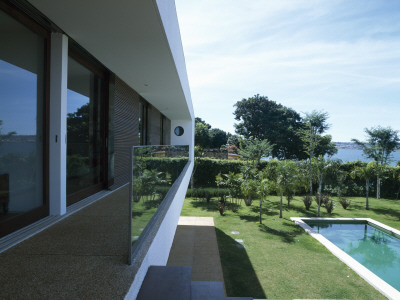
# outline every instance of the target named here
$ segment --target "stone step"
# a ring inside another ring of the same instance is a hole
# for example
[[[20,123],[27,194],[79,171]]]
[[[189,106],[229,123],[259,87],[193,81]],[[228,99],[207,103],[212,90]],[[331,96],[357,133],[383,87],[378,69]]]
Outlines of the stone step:
[[[191,300],[224,300],[225,298],[224,290],[222,282],[216,281],[192,281],[191,284]]]
[[[151,266],[148,270],[136,300],[191,300],[191,267],[187,266]]]

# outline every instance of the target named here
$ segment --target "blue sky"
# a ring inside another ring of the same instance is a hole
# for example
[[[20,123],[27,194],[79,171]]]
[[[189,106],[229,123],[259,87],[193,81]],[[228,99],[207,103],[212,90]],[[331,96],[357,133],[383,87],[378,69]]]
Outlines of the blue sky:
[[[329,112],[330,133],[335,141],[349,141],[353,138],[365,139],[364,128],[381,125],[400,130],[400,0],[342,0],[323,1],[311,0],[250,0],[246,1],[232,0],[176,0],[176,4],[195,115],[204,119],[214,127],[234,133],[234,102],[259,94],[302,113],[318,110]]]

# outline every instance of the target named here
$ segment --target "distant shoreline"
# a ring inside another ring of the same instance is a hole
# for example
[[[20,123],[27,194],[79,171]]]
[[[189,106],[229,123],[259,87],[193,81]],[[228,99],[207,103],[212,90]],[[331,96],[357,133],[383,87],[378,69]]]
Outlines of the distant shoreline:
[[[353,149],[362,150],[362,147],[354,143],[350,142],[334,142],[334,143],[338,149]],[[398,150],[399,152],[400,148],[396,150],[397,152]]]
[[[362,148],[362,147],[354,143],[350,142],[334,142],[337,148],[340,149],[356,149],[361,150]]]

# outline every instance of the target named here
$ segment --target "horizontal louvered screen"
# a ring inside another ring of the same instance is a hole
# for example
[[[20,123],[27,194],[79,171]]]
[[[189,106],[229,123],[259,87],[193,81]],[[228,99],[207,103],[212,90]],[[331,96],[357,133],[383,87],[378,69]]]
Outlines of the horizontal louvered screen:
[[[115,84],[115,114],[114,118],[115,122],[114,133],[114,148],[115,154],[114,169],[115,179],[112,188],[116,188],[126,183],[130,180],[130,151],[131,147],[138,144],[138,134],[139,126],[138,128],[139,108],[139,95],[131,88],[120,79],[116,77]]]
[[[148,124],[149,128],[149,144],[152,145],[160,145],[161,116],[160,112],[154,107],[149,108],[149,120]]]

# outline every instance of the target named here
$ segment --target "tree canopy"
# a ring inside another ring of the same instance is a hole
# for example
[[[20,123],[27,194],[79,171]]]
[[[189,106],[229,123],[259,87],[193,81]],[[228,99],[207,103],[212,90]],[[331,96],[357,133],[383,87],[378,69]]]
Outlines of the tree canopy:
[[[331,135],[323,135],[331,126],[327,123],[328,115],[326,112],[318,111],[314,111],[305,114],[304,123],[305,124],[304,128],[301,132],[304,150],[310,160],[314,157],[327,155],[331,156],[337,153],[337,149],[334,143],[331,141],[332,139]]]
[[[392,152],[396,150],[400,142],[400,139],[398,135],[398,131],[394,130],[389,127],[385,128],[380,126],[376,127],[369,128],[364,128],[367,135],[367,142],[362,142],[357,139],[352,139],[353,142],[362,147],[365,156],[369,158],[374,159],[377,163],[382,164],[387,164],[390,160]]]
[[[275,146],[272,152],[272,156],[281,159],[299,159],[305,157],[300,146],[302,143],[297,131],[302,128],[301,116],[295,111],[265,97],[258,95],[239,101],[234,105],[236,108],[234,112],[235,120],[239,121],[235,126],[236,133],[246,138],[253,137],[262,140],[267,139]]]
[[[195,119],[195,145],[204,148],[219,148],[223,145],[227,144],[229,134],[222,130],[217,128],[211,128],[212,126],[197,116]]]
[[[236,108],[234,112],[235,120],[239,121],[235,126],[236,132],[246,138],[253,137],[261,140],[268,139],[271,143],[275,145],[271,155],[278,159],[295,159],[299,160],[320,155],[334,155],[337,151],[330,135],[322,135],[330,127],[327,122],[328,114],[323,112],[315,111],[306,114],[303,118],[294,110],[269,99],[265,96],[258,95],[239,101],[234,105]]]

